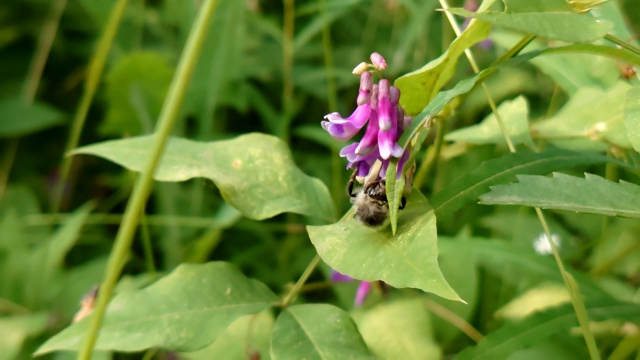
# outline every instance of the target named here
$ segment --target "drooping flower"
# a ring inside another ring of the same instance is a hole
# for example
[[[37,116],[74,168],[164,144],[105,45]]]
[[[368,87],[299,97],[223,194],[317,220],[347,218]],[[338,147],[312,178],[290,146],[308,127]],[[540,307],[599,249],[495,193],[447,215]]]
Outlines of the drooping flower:
[[[325,116],[325,121],[321,122],[323,128],[334,138],[341,141],[347,141],[354,137],[367,124],[362,140],[350,144],[341,149],[340,156],[348,158],[347,169],[355,169],[358,177],[366,177],[369,173],[373,164],[379,160],[382,164],[380,172],[374,178],[384,178],[391,157],[402,159],[398,174],[408,158],[398,141],[405,128],[410,125],[412,118],[405,115],[404,110],[399,106],[400,90],[390,84],[387,79],[380,79],[377,85],[373,83],[372,72],[366,69],[373,68],[379,71],[387,68],[386,60],[379,53],[372,53],[371,58],[372,64],[362,63],[355,68],[353,73],[360,76],[360,86],[357,101],[357,107],[351,116],[344,118],[338,113],[332,113]]]

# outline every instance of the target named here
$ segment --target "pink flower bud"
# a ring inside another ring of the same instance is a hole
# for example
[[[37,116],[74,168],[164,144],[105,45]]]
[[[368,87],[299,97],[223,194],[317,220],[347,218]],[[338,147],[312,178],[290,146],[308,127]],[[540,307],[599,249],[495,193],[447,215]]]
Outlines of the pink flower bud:
[[[379,53],[375,52],[371,54],[370,58],[374,67],[378,70],[385,70],[387,67],[386,60]]]

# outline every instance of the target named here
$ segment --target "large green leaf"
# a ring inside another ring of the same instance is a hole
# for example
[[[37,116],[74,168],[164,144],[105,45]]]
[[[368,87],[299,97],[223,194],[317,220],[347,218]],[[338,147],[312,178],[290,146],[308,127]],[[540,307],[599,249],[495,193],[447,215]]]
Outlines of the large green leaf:
[[[405,298],[381,303],[374,307],[355,313],[354,317],[365,341],[373,353],[379,359],[439,359],[442,352],[434,340],[434,335],[430,317],[423,300],[419,297],[413,298]]]
[[[534,145],[529,133],[528,118],[528,105],[526,100],[522,95],[513,100],[503,102],[498,108],[498,112],[513,144],[519,144],[523,143],[533,148]],[[506,144],[505,138],[502,132],[494,114],[491,114],[479,124],[456,130],[446,135],[445,139],[452,141],[462,141],[474,144]]]
[[[585,179],[558,173],[554,173],[552,177],[525,175],[517,176],[519,182],[506,185],[492,186],[490,192],[480,197],[480,204],[499,205],[518,205],[588,213],[636,218],[640,218],[640,186],[622,181],[618,183],[613,182],[596,175],[585,174]]]
[[[407,114],[413,115],[419,113],[435,96],[450,79],[453,76],[458,59],[462,55],[466,49],[488,37],[491,27],[489,23],[479,21],[475,21],[457,38],[454,40],[448,48],[439,58],[435,59],[416,71],[406,74],[396,79],[394,85],[399,88],[402,94],[400,101]]]
[[[575,145],[581,148],[592,148],[593,144],[599,142],[606,147],[606,143],[612,143],[618,146],[630,149],[631,145],[627,137],[623,120],[623,114],[625,106],[625,95],[631,87],[627,82],[619,81],[606,91],[594,88],[584,88],[579,90],[562,109],[555,116],[532,125],[532,130],[538,137],[547,138],[552,142],[563,145],[566,140],[581,141]]]
[[[277,298],[265,285],[255,280],[246,278],[237,268],[227,263],[218,262],[203,264],[183,264],[170,274],[146,288],[135,291],[125,291],[116,296],[109,305],[95,349],[102,350],[137,351],[153,347],[185,351],[196,350],[209,344],[234,321],[244,315],[260,312],[276,302]],[[36,355],[58,350],[76,350],[81,343],[89,325],[91,316],[78,323],[72,325],[48,340],[37,350]]]
[[[407,205],[398,218],[398,230],[394,238],[388,225],[378,229],[365,226],[353,218],[326,226],[308,226],[307,229],[311,240],[321,258],[331,267],[339,272],[360,280],[370,281],[381,280],[390,285],[398,288],[407,287],[417,288],[452,300],[463,301],[445,280],[438,266],[437,236],[435,215],[428,201],[415,189],[407,199]]]
[[[0,101],[0,131],[0,137],[11,137],[27,135],[55,126],[63,124],[63,114],[50,106],[42,103],[36,103],[28,106],[22,98],[16,97]]]
[[[501,13],[494,12],[474,13],[461,8],[447,9],[453,14],[480,19],[501,27],[524,33],[567,42],[578,43],[589,43],[602,38],[612,29],[613,25],[608,21],[597,19],[589,14],[577,14],[567,4],[564,0],[531,1],[526,0],[505,0],[506,11]]]
[[[274,360],[285,359],[304,359],[311,360],[320,359],[324,360],[335,359],[373,359],[360,335],[356,326],[349,314],[334,306],[326,304],[308,304],[289,307],[278,316],[274,328],[271,343],[271,356]]]
[[[612,160],[600,154],[583,152],[576,152],[560,149],[553,149],[542,153],[511,153],[495,159],[484,162],[477,168],[465,174],[431,197],[431,201],[438,217],[449,215],[468,203],[477,200],[479,196],[487,192],[491,186],[515,180],[517,174],[546,174],[550,172],[578,165],[586,165],[606,162]]]
[[[635,86],[628,90],[626,95],[624,109],[624,120],[627,136],[633,147],[636,151],[640,152],[640,86]]]
[[[456,356],[456,360],[472,359],[476,360],[485,359],[504,359],[517,350],[529,347],[540,342],[557,333],[567,333],[572,328],[578,325],[575,313],[571,305],[565,305],[560,307],[551,309],[531,316],[522,321],[508,324],[489,334],[476,346],[465,349]],[[625,304],[608,299],[591,302],[587,302],[586,306],[589,318],[593,321],[604,321],[618,318],[630,321],[640,321],[640,307],[636,304]]]
[[[161,56],[155,53],[131,53],[121,58],[108,75],[106,79],[107,87],[107,98],[108,104],[106,120],[100,124],[100,133],[120,136],[124,134],[131,136],[152,132],[173,75],[173,70]]]
[[[295,166],[289,150],[284,142],[273,136],[256,133],[251,133],[229,140],[204,143],[180,138],[170,138],[163,157],[155,174],[155,179],[161,181],[183,181],[196,177],[203,177],[212,180],[218,187],[224,199],[246,216],[255,219],[265,219],[283,212],[293,212],[329,220],[334,218],[335,210],[328,189],[321,181],[306,175]],[[71,154],[88,154],[102,157],[135,171],[140,171],[147,160],[153,139],[153,135],[126,139],[108,141],[75,149]]]
[[[269,353],[269,345],[274,322],[274,318],[270,311],[267,310],[261,313],[243,316],[234,322],[218,337],[216,341],[204,348],[194,352],[180,353],[180,359],[191,360],[209,360],[213,359],[236,360],[243,360],[252,359],[259,355],[259,360],[267,360],[270,358]]]

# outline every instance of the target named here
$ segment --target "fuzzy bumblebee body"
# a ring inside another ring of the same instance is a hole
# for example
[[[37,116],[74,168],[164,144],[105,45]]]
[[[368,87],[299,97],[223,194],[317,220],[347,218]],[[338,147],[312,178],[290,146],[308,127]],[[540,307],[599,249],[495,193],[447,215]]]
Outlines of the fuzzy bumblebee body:
[[[349,183],[347,190],[356,211],[354,218],[366,225],[372,227],[377,227],[383,225],[389,216],[389,208],[386,193],[386,181],[382,179],[368,183],[354,193],[353,187],[354,183],[352,178]],[[400,209],[404,208],[406,200],[403,195]]]

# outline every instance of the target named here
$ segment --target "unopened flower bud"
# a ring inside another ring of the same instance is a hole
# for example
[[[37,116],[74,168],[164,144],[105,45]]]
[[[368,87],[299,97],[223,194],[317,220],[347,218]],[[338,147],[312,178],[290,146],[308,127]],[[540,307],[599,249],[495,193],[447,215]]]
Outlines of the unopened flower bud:
[[[371,97],[371,92],[373,85],[372,76],[371,72],[367,71],[362,73],[360,81],[360,87],[357,102],[358,105],[362,105],[368,103]]]
[[[400,90],[396,87],[394,86],[390,86],[390,100],[392,104],[397,105],[399,101],[400,94]]]
[[[353,69],[352,74],[356,75],[360,75],[364,73],[364,72],[368,70],[368,65],[366,62],[362,62],[359,64]]]
[[[375,52],[371,54],[370,58],[374,67],[378,70],[385,70],[387,67],[386,60],[379,53]]]

